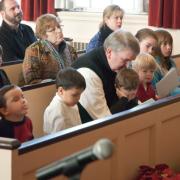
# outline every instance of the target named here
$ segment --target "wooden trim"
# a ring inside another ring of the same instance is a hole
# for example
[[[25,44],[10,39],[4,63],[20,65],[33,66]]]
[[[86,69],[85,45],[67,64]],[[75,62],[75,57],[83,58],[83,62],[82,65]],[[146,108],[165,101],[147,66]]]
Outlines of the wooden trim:
[[[6,138],[0,137],[0,148],[2,149],[6,149],[13,150],[18,148],[21,144],[17,139]]]
[[[7,66],[16,64],[20,64],[24,61],[22,60],[17,60],[15,61],[3,62],[2,67],[5,66]]]
[[[172,57],[173,59],[179,57],[180,57],[180,54],[174,54],[176,55],[172,55]]]
[[[55,84],[56,81],[54,80],[50,80],[49,82],[39,83],[38,84],[26,85],[20,88],[24,91],[27,91],[33,89],[35,89],[46,86],[53,84]]]
[[[142,114],[168,105],[180,101],[180,96],[172,96],[174,97],[169,97],[161,99],[155,102],[148,104],[144,104],[135,108],[122,112],[116,114],[111,116],[100,119],[84,124],[83,125],[67,129],[54,134],[44,136],[34,140],[27,143],[23,143],[21,147],[19,149],[19,154],[22,154],[39,148],[42,147],[67,139],[71,137],[77,136],[84,133],[85,132],[89,132],[96,129],[122,121],[132,117],[136,115]]]

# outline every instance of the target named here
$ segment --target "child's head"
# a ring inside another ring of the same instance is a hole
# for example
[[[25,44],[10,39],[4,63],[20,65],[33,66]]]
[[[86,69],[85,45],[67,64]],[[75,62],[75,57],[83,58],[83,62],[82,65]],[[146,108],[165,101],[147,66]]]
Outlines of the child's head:
[[[118,93],[117,89],[121,91],[125,91],[124,92],[127,96],[130,95],[134,95],[135,97],[138,88],[139,82],[139,78],[137,72],[132,69],[124,68],[119,71],[118,70],[115,80],[116,93],[117,91]]]
[[[110,29],[114,31],[120,28],[121,28],[122,24],[122,20],[124,15],[124,10],[122,9],[117,5],[110,5],[106,7],[103,12],[103,21],[101,26],[102,26],[106,24]]]
[[[154,72],[156,70],[157,66],[157,64],[153,56],[149,54],[145,53],[140,53],[136,58],[132,65],[133,69],[137,72],[139,76],[140,82],[144,84],[149,83],[151,82],[153,78]]]
[[[59,71],[56,78],[56,86],[58,90],[58,94],[63,100],[65,104],[69,106],[73,106],[78,103],[78,102],[80,98],[81,93],[83,92],[86,87],[85,79],[84,78],[78,71],[74,69],[69,67],[70,68],[66,68]]]
[[[6,85],[0,89],[0,115],[11,121],[17,121],[22,120],[22,119],[26,113],[27,114],[28,107],[27,105],[27,101],[24,97],[22,91],[18,86],[12,85]]]
[[[157,38],[155,33],[152,29],[146,28],[142,28],[144,29],[141,29],[137,32],[135,36],[137,36],[135,37],[139,40],[140,48],[140,52],[142,53],[146,53],[153,54],[154,52],[154,48],[156,47],[157,43]]]
[[[2,59],[3,53],[3,49],[1,45],[0,46],[0,67],[2,64],[3,60]]]
[[[172,53],[173,43],[173,39],[171,35],[168,31],[164,30],[156,30],[155,33],[157,37],[158,41],[157,47],[155,53],[155,55],[166,58],[169,58],[170,57]]]

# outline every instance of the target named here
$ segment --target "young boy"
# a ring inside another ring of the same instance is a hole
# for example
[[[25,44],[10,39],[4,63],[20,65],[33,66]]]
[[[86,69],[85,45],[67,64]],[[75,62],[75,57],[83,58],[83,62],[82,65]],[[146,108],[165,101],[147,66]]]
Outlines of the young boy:
[[[27,101],[24,97],[21,89],[18,87],[14,85],[7,85],[0,89],[0,117],[1,115],[0,124],[0,137],[15,138],[19,140],[22,143],[29,140],[33,139],[32,128],[32,124],[31,120],[27,117],[24,115],[26,115],[28,110]]]
[[[0,69],[0,88],[4,86],[5,85],[10,84],[10,83],[9,79],[7,75],[3,69]],[[3,51],[1,44],[0,47],[0,67],[1,67],[3,60],[2,61]]]
[[[119,97],[119,101],[110,108],[112,114],[120,112],[126,110],[130,109],[138,105],[137,98],[136,100],[136,95],[139,83],[139,78],[137,73],[132,69],[123,68],[117,73],[115,81],[116,92],[118,97]]]
[[[140,102],[144,102],[151,98],[155,100],[157,100],[157,97],[154,89],[152,85],[152,81],[154,73],[157,67],[157,64],[153,56],[149,54],[145,53],[142,53],[138,55],[132,65],[133,69],[138,73],[140,81],[140,84],[137,93],[137,97]]]
[[[53,99],[49,105],[46,109],[44,113],[44,132],[47,133],[52,133],[65,129],[78,125],[82,123],[90,121],[92,119],[89,115],[81,105],[79,106],[77,105],[80,98],[81,94],[84,90],[86,87],[85,79],[84,78],[79,72],[72,68],[65,68],[67,69],[60,70],[57,75],[56,80],[57,92]]]

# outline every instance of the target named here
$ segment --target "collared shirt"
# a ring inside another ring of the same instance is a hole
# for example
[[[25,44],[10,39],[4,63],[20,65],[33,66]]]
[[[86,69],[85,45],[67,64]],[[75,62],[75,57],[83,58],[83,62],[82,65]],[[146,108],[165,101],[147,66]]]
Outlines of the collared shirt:
[[[44,113],[44,132],[47,133],[54,133],[59,131],[65,129],[81,124],[81,120],[80,115],[78,110],[78,106],[76,105],[72,107],[66,105],[58,94],[56,94],[53,99],[49,105],[46,109]]]

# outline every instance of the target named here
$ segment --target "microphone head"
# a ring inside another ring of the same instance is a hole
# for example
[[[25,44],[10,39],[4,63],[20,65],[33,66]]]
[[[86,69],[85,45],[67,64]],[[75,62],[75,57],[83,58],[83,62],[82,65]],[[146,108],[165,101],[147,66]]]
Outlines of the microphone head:
[[[105,159],[111,156],[113,151],[114,146],[112,142],[108,139],[101,139],[95,143],[95,146],[94,144],[92,151],[93,149],[93,154],[98,158],[96,159],[101,159],[99,160]]]

